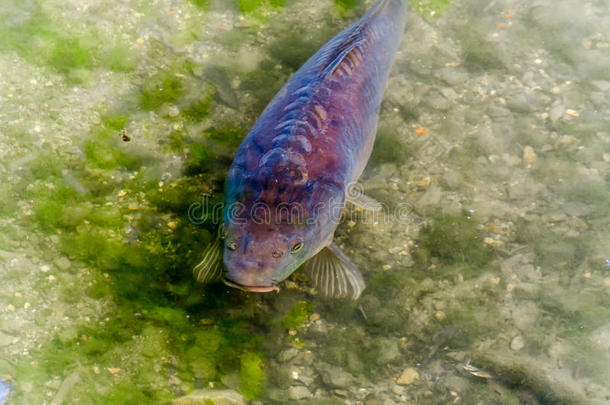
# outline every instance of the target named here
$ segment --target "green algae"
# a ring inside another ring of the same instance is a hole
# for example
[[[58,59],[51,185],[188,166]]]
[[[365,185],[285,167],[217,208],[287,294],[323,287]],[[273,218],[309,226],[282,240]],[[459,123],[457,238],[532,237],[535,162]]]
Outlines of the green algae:
[[[259,397],[262,395],[264,389],[265,377],[264,363],[261,355],[253,352],[248,352],[243,354],[240,359],[241,364],[240,369],[240,388],[245,398],[251,399]]]
[[[410,7],[414,10],[420,15],[425,18],[434,17],[440,17],[450,4],[450,0],[409,0]]]
[[[223,376],[241,370],[244,395],[252,398],[260,396],[264,385],[264,358],[259,354],[260,337],[247,331],[251,323],[245,313],[227,316],[213,327],[198,325],[197,320],[225,310],[229,304],[224,287],[210,286],[204,296],[192,281],[190,271],[201,249],[212,237],[211,229],[193,225],[188,218],[188,205],[200,200],[205,184],[223,176],[202,177],[203,173],[216,172],[218,168],[209,162],[215,156],[180,138],[176,140],[176,148],[186,151],[199,166],[190,165],[190,174],[159,184],[154,167],[162,161],[150,150],[144,153],[133,149],[120,140],[119,131],[125,128],[130,118],[130,114],[101,114],[101,126],[93,128],[81,145],[83,155],[65,155],[47,152],[29,163],[30,174],[37,179],[27,192],[35,201],[35,220],[37,226],[52,234],[58,232],[62,252],[96,270],[94,277],[83,290],[89,298],[113,303],[120,311],[106,317],[103,328],[87,322],[77,322],[76,327],[59,332],[53,342],[31,355],[48,365],[47,374],[54,370],[70,370],[70,365],[80,364],[89,371],[78,373],[79,380],[70,391],[74,398],[86,397],[87,389],[98,392],[102,402],[129,403],[133,400],[160,403],[168,401],[172,396],[167,377],[169,365],[158,361],[165,356],[175,356],[178,377],[191,388],[198,378],[219,382]],[[243,131],[234,129],[207,130],[204,137],[212,145],[233,150],[243,136]],[[129,352],[138,363],[132,367],[119,357],[120,352]],[[96,382],[87,387],[92,369],[101,370]],[[68,371],[61,371],[58,378],[69,379]],[[105,370],[121,368],[115,377]],[[151,336],[152,331],[161,331],[162,335]],[[134,340],[146,342],[134,347]],[[27,379],[38,378],[32,373]],[[147,371],[155,367],[154,374]]]
[[[161,106],[166,103],[171,103],[177,101],[184,93],[184,81],[173,73],[169,72],[160,72],[147,80],[143,86],[140,97],[140,107],[145,110],[153,110]]]
[[[409,159],[412,154],[412,152],[409,147],[400,142],[401,136],[397,132],[384,127],[380,127],[377,132],[375,143],[372,154],[369,161],[372,165],[376,166],[382,163],[387,163],[404,164]]]
[[[284,328],[289,329],[295,329],[301,326],[307,322],[310,316],[313,312],[313,307],[311,303],[306,301],[298,301],[293,307],[282,319],[281,323]]]
[[[104,68],[115,71],[125,72],[133,70],[135,66],[135,60],[128,48],[99,30],[90,26],[89,31],[82,32],[72,28],[69,20],[63,24],[59,24],[56,16],[51,16],[45,13],[41,5],[37,2],[32,2],[27,6],[31,8],[29,17],[11,26],[3,25],[0,29],[0,50],[9,50],[17,52],[24,59],[41,66],[48,66],[65,76],[68,81],[78,83],[88,81],[90,76],[87,71],[98,68]]]
[[[448,215],[434,218],[421,232],[418,241],[419,245],[424,251],[419,248],[414,250],[415,256],[416,257],[425,261],[428,253],[433,257],[437,257],[449,264],[460,263],[467,263],[473,267],[473,271],[489,263],[493,256],[492,252],[483,245],[483,238],[480,232],[476,227],[476,223],[468,215],[464,214],[459,216],[453,215]]]
[[[210,5],[209,2],[209,0],[189,0],[190,2],[200,9],[204,10],[208,10]]]
[[[263,11],[263,10],[271,8],[272,9],[278,9],[284,7],[285,3],[285,0],[237,0],[239,10],[243,13],[249,14]]]
[[[356,11],[362,6],[363,2],[362,0],[333,0],[334,9],[341,18],[346,18],[355,15]]]

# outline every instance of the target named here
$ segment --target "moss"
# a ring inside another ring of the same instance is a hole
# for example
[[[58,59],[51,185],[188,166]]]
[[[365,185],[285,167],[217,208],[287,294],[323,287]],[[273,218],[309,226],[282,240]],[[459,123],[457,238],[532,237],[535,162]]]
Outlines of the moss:
[[[482,237],[473,220],[464,215],[458,216],[448,215],[434,218],[431,224],[424,227],[419,237],[419,243],[420,247],[427,250],[431,255],[442,259],[448,263],[467,263],[478,268],[484,266],[489,263],[493,256],[492,252],[484,246]],[[421,258],[421,255],[415,255]]]
[[[263,394],[265,379],[264,363],[261,355],[253,352],[245,352],[240,359],[240,389],[245,398],[249,399],[258,398]]]
[[[177,101],[184,94],[184,83],[183,79],[176,77],[175,73],[167,72],[160,72],[151,78],[147,79],[141,90],[140,99],[140,107],[145,110],[153,110],[163,105],[163,104]]]
[[[313,312],[313,307],[311,303],[306,301],[300,301],[293,306],[293,307],[283,318],[281,322],[283,327],[289,329],[293,329],[297,328],[301,326],[308,321],[309,317]]]

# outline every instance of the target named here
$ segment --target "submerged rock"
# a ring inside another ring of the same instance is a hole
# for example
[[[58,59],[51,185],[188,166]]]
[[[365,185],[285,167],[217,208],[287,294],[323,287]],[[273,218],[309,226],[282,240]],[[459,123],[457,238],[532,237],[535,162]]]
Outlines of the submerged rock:
[[[326,363],[321,363],[316,366],[317,371],[321,374],[323,382],[330,386],[338,388],[345,388],[351,386],[354,378],[351,374],[345,371],[339,367]]]
[[[306,387],[302,386],[291,386],[289,389],[289,395],[290,399],[297,400],[308,398],[309,398],[313,395],[312,394]]]
[[[413,368],[406,368],[401,374],[397,381],[397,384],[402,385],[409,385],[419,381],[420,376],[419,375],[418,371]]]

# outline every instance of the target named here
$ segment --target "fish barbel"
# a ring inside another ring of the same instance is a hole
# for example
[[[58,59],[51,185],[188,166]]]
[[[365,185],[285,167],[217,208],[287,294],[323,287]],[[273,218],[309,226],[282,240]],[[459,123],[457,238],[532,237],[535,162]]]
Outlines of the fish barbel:
[[[327,296],[358,298],[365,286],[361,273],[351,261],[332,241],[346,201],[366,209],[378,210],[381,206],[374,200],[359,193],[350,193],[350,187],[361,175],[373,148],[381,99],[393,60],[406,21],[406,7],[403,0],[380,0],[368,10],[363,17],[345,29],[320,48],[284,85],[271,101],[239,147],[226,179],[224,202],[223,223],[217,239],[204,250],[202,262],[194,268],[194,274],[198,281],[206,283],[221,278],[226,284],[246,291],[263,292],[278,290],[278,284],[305,262],[304,269],[316,290]]]

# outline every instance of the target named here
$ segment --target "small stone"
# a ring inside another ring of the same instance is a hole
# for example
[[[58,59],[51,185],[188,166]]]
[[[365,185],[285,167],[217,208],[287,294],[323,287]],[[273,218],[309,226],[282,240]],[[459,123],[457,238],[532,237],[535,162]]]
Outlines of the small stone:
[[[591,273],[589,272],[587,272],[583,274],[583,277],[586,279],[591,279]]]
[[[11,304],[7,305],[6,309],[10,312],[14,312],[15,311],[15,307]]]
[[[382,268],[385,271],[389,270],[393,267],[391,265],[385,264],[387,265],[383,265]]]
[[[46,273],[46,272],[50,271],[50,266],[45,264],[45,265],[40,266],[40,269],[41,271]]]
[[[299,400],[312,397],[312,393],[309,391],[307,387],[303,386],[291,386],[289,389],[289,395],[290,399],[295,400]]]
[[[318,372],[321,376],[324,383],[330,386],[338,388],[346,387],[350,387],[353,385],[354,377],[349,373],[343,370],[342,368],[328,364],[329,363],[320,362],[315,365]]]
[[[171,230],[175,230],[177,227],[177,222],[175,221],[171,221],[167,223],[168,228],[173,229]]]
[[[604,280],[604,284],[606,287],[610,287],[610,275],[608,278],[607,276]]]
[[[579,117],[579,113],[576,111],[572,109],[568,109],[564,112],[569,116],[577,118]]]
[[[316,313],[313,313],[309,318],[310,322],[314,322],[320,319],[320,314]]]
[[[524,348],[525,344],[523,337],[521,335],[517,335],[511,340],[510,345],[511,350],[516,351],[518,351]]]
[[[124,190],[120,190],[117,195],[118,198],[121,198],[127,195],[127,192]]]
[[[534,150],[531,146],[525,146],[523,150],[523,161],[528,165],[532,165],[536,162],[537,156]]]
[[[63,256],[54,261],[54,264],[59,268],[64,271],[69,269],[71,266],[71,262],[67,257]]]
[[[406,368],[402,373],[398,379],[396,384],[403,385],[409,385],[414,383],[418,381],[420,377],[418,371],[413,368]]]
[[[439,321],[444,321],[446,318],[446,314],[442,311],[437,311],[435,314],[435,318]]]
[[[575,143],[577,140],[577,138],[573,136],[569,135],[564,135],[559,138],[558,143],[561,144],[567,145]]]

